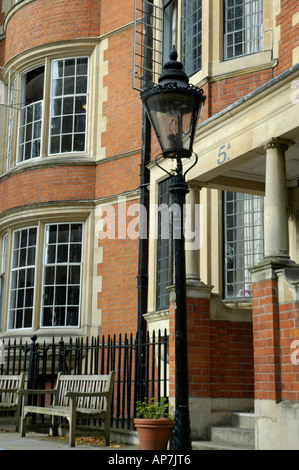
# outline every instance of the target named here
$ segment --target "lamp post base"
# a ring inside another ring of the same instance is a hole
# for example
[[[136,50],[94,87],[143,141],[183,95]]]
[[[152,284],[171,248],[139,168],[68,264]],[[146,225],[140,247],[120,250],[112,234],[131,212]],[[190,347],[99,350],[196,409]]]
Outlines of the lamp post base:
[[[188,406],[178,406],[175,413],[174,426],[173,439],[172,446],[172,450],[183,451],[191,451],[190,427],[190,423],[189,412]]]

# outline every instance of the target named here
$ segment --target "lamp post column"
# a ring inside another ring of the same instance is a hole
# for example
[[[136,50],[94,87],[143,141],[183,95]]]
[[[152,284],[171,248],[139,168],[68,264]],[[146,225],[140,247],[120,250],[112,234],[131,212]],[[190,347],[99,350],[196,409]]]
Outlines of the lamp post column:
[[[191,449],[189,407],[188,368],[187,327],[186,296],[186,273],[185,250],[184,225],[184,209],[188,187],[182,172],[181,162],[178,160],[178,165],[177,174],[172,177],[170,188],[172,194],[173,212],[174,265],[175,275],[175,414],[173,444],[173,450],[187,451]]]

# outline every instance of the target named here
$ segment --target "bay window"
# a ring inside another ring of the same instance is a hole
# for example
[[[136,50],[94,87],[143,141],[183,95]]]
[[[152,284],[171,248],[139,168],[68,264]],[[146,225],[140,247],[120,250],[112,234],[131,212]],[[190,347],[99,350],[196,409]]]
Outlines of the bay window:
[[[12,234],[12,244],[11,251],[7,253],[8,238],[7,234],[3,239],[2,257],[1,294],[3,293],[4,278],[6,259],[10,259],[10,277],[8,307],[7,330],[14,330],[29,329],[35,326],[46,327],[80,327],[80,313],[83,255],[83,222],[49,224],[15,230]]]

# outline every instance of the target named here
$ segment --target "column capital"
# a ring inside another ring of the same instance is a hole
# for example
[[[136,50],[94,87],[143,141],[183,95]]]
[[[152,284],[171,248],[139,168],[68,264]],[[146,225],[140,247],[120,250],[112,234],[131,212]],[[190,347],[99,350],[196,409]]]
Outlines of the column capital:
[[[195,181],[189,181],[191,182],[187,182],[189,190],[194,190],[201,191],[203,187],[200,183],[198,183]]]
[[[295,142],[287,139],[277,138],[273,138],[264,144],[264,148],[265,150],[272,149],[277,149],[285,151],[289,150],[287,149],[289,148],[295,144]]]

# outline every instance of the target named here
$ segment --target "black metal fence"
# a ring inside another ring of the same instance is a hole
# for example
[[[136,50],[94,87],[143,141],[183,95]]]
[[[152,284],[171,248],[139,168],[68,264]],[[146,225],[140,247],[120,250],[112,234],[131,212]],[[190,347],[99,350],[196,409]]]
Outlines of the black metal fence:
[[[160,399],[168,396],[168,339],[166,330],[152,335],[147,334],[146,340],[143,344],[139,344],[137,335],[124,335],[103,337],[58,339],[53,337],[51,341],[40,344],[35,334],[31,338],[31,345],[27,342],[23,344],[21,340],[4,340],[4,363],[0,365],[0,375],[12,375],[24,372],[26,375],[27,389],[41,389],[54,388],[58,373],[80,375],[107,374],[111,371],[115,370],[115,380],[112,416],[112,425],[117,428],[126,429],[132,429],[132,423],[136,413],[136,401],[144,397]]]

